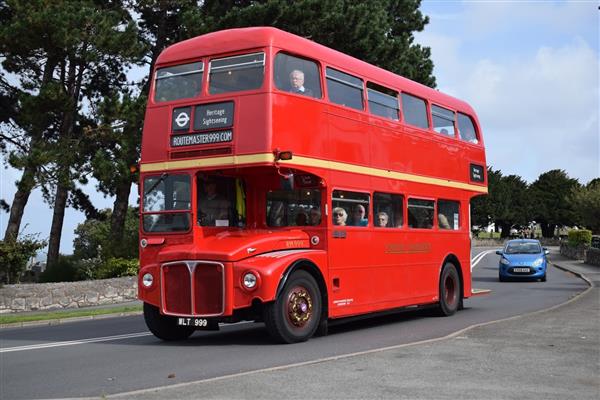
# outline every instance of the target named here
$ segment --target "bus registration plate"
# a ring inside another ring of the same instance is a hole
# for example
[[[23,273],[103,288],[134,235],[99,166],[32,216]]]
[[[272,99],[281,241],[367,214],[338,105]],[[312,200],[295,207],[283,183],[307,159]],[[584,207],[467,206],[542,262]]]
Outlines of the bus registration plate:
[[[177,317],[177,326],[183,326],[194,327],[198,329],[207,330],[219,330],[218,323],[215,321],[209,320],[205,318],[185,317]]]

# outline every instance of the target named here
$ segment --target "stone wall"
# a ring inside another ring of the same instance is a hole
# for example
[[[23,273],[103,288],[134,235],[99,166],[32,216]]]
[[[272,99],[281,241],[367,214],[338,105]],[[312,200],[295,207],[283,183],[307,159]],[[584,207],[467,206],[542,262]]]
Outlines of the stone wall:
[[[88,306],[110,304],[133,300],[137,299],[137,276],[89,281],[33,284],[23,284],[5,285],[0,288],[0,313],[4,313],[71,308],[78,308]]]
[[[560,246],[560,254],[566,257],[576,260],[586,260],[586,255],[590,247],[585,245],[573,246],[569,245],[567,241],[563,241]]]
[[[587,252],[585,262],[587,264],[598,266],[600,266],[600,249],[592,248],[590,248]]]

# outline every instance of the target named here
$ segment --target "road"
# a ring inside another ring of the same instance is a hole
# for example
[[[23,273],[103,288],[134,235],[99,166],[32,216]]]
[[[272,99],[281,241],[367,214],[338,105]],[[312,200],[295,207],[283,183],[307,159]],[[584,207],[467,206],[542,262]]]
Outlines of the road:
[[[257,370],[302,363],[443,337],[470,326],[539,310],[563,303],[587,288],[587,284],[575,276],[554,268],[548,269],[548,282],[521,282],[499,283],[497,279],[498,256],[492,252],[482,257],[473,270],[473,287],[493,290],[491,295],[465,300],[465,309],[450,318],[433,317],[427,311],[416,311],[346,323],[332,327],[328,336],[312,339],[308,342],[291,345],[276,345],[271,342],[262,324],[247,323],[225,326],[218,332],[197,332],[187,341],[179,343],[164,343],[148,334],[142,316],[137,316],[87,321],[51,326],[21,328],[0,330],[0,399],[85,397],[99,396],[219,377]],[[476,249],[477,254],[484,249]]]

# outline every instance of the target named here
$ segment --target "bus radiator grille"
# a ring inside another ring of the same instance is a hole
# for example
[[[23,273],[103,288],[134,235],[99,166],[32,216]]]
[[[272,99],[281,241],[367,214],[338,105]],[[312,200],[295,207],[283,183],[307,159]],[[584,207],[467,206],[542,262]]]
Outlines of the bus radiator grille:
[[[163,296],[163,313],[170,315],[203,316],[210,316],[221,315],[224,311],[224,267],[221,263],[207,262],[185,261],[165,264],[162,268]]]
[[[191,295],[190,272],[186,263],[178,263],[162,266],[164,295],[163,301],[164,311],[166,314],[187,315],[192,315],[191,304]]]
[[[224,281],[223,266],[219,264],[205,263],[197,263],[194,274],[194,310],[196,315],[218,315],[223,313],[224,301]]]

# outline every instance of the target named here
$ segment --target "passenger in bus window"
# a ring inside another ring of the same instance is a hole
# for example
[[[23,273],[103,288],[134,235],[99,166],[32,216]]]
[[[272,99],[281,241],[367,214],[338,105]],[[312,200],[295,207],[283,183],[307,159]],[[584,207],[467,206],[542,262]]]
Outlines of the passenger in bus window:
[[[440,229],[452,229],[449,223],[447,218],[444,214],[440,213],[438,215],[438,224]]]
[[[291,92],[294,93],[303,95],[313,97],[313,92],[309,89],[304,87],[304,82],[305,80],[303,71],[296,69],[290,73]]]
[[[333,210],[333,224],[335,225],[346,226],[347,214],[344,208],[340,207],[335,207]]]
[[[308,221],[308,219],[307,214],[303,212],[299,212],[296,216],[295,221],[296,222],[296,226],[306,226]]]
[[[363,205],[359,204],[354,207],[352,214],[351,226],[367,226],[368,222],[367,218],[365,218],[366,213],[365,208]]]
[[[313,207],[310,211],[310,225],[315,226],[320,225],[321,221],[321,212],[317,207]]]
[[[217,192],[217,183],[214,179],[209,177],[204,184],[205,193],[200,194],[199,205],[199,221],[202,226],[229,226],[229,215],[230,203]]]
[[[389,217],[387,213],[385,212],[380,212],[377,214],[376,225],[376,226],[381,227],[387,227],[388,225]]]

